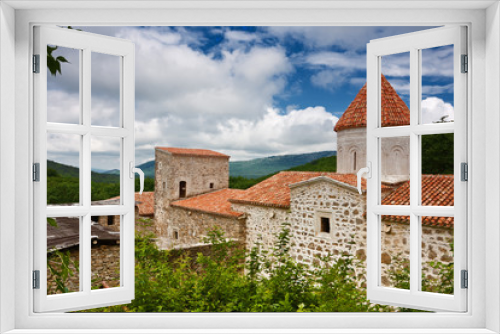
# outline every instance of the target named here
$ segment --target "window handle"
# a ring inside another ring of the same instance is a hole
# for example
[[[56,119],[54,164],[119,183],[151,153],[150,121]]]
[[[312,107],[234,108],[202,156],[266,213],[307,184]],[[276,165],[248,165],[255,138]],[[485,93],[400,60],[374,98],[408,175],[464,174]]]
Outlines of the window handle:
[[[370,179],[372,175],[371,172],[371,162],[367,162],[367,167],[361,168],[357,173],[357,187],[359,194],[362,194],[361,183],[361,179],[363,174],[365,173],[367,174],[367,178]]]
[[[142,194],[144,189],[144,172],[139,168],[133,168],[134,173],[138,173],[140,178],[140,192],[138,193]]]
[[[140,178],[140,194],[142,194],[144,189],[144,172],[139,168],[132,167],[134,166],[134,162],[132,160],[129,164],[130,178],[133,179],[134,179],[135,173],[138,173]]]

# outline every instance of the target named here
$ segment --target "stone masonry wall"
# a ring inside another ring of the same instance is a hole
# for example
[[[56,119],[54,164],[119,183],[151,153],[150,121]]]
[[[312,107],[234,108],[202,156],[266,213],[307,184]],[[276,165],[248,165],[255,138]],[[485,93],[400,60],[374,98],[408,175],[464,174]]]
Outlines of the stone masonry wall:
[[[178,207],[170,207],[168,210],[168,217],[166,221],[156,223],[158,234],[158,245],[160,249],[170,249],[178,247],[187,247],[203,243],[203,238],[207,236],[207,232],[215,226],[219,227],[224,231],[226,238],[231,238],[237,240],[243,244],[245,240],[245,218],[231,218],[218,215],[200,212]]]
[[[340,131],[337,135],[337,173],[348,173],[355,174],[361,168],[366,166],[366,128],[353,128]],[[409,137],[395,137],[391,138],[383,138],[382,143],[381,161],[382,165],[382,180],[390,182],[396,182],[409,179]],[[356,152],[356,165],[354,162],[354,152]]]
[[[291,253],[297,261],[306,264],[314,264],[316,256],[324,256],[330,253],[336,257],[345,252],[357,257],[361,261],[363,266],[357,270],[358,279],[364,280],[365,269],[367,232],[364,214],[366,207],[365,196],[326,181],[321,181],[304,186],[291,188],[291,208],[292,248]],[[389,285],[388,270],[398,267],[393,258],[399,256],[400,260],[409,259],[409,224],[382,221],[383,226],[381,236],[381,256],[382,276],[381,280],[383,285]],[[453,241],[453,229],[422,227],[422,255],[423,271],[428,278],[436,277],[437,272],[428,265],[428,261],[440,261],[444,263],[448,263],[453,260],[450,245]],[[319,215],[327,217],[330,213],[331,230],[329,234],[318,232]]]
[[[119,278],[120,280],[120,245],[115,245],[99,244],[97,245],[92,245],[91,254],[92,287],[101,288],[104,280],[109,287],[115,287],[120,285]],[[71,265],[70,266],[74,274],[64,283],[71,293],[79,291],[79,276],[73,264],[79,262],[79,247],[73,247],[68,250],[62,250],[63,253],[70,252]],[[47,295],[62,293],[56,290],[56,282],[55,277],[52,276],[49,269],[47,269]],[[48,252],[49,260],[53,266],[59,270],[60,259]]]
[[[327,181],[319,181],[314,183],[291,189],[291,201],[293,241],[292,254],[300,263],[311,264],[316,261],[316,256],[325,256],[329,254],[336,256],[344,252],[356,254],[356,246],[364,250],[366,246],[366,226],[363,215],[366,210],[366,202],[363,196]],[[330,218],[331,225],[330,233],[320,233],[318,226],[318,215]]]
[[[382,221],[381,241],[382,247],[381,260],[382,272],[381,283],[385,286],[391,286],[390,280],[388,274],[389,270],[393,270],[401,266],[394,259],[409,264],[410,244],[410,225],[403,223],[396,223],[389,221]],[[438,261],[444,263],[448,263],[453,262],[453,256],[450,245],[453,241],[453,229],[445,228],[422,226],[422,252],[421,256],[422,262],[422,269],[426,278],[435,278],[438,273],[436,269],[431,268],[429,261]]]
[[[220,157],[209,157],[187,156],[173,155],[167,152],[157,149],[155,153],[155,222],[161,225],[165,225],[168,218],[168,209],[171,202],[179,199],[179,186],[181,181],[186,181],[186,197],[189,197],[229,187],[229,162],[228,158]],[[156,229],[157,236],[167,238],[167,235],[163,235],[161,231],[166,231],[165,226]],[[210,188],[210,184],[213,184],[213,188]]]
[[[267,250],[272,249],[273,245],[276,240],[276,235],[281,231],[283,223],[290,222],[290,213],[289,209],[251,205],[237,204],[232,204],[232,208],[234,211],[243,212],[246,214],[246,246],[249,250],[255,246],[258,241],[262,246],[262,248]]]

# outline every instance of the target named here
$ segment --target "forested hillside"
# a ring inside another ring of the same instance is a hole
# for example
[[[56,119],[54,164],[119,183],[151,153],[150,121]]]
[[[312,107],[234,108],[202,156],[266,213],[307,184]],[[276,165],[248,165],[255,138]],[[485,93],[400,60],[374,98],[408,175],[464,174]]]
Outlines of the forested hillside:
[[[242,176],[246,178],[259,178],[280,171],[303,165],[323,157],[328,157],[336,155],[336,151],[322,151],[320,152],[316,152],[303,154],[289,155],[273,156],[245,161],[230,162],[230,176]]]
[[[47,161],[47,204],[75,203],[79,201],[79,169],[75,167],[62,164],[52,161]],[[91,172],[91,200],[94,201],[108,199],[120,195],[120,179],[119,175],[106,174]],[[150,178],[145,179],[144,191],[154,191],[154,179]],[[136,192],[139,190],[139,180],[136,176],[135,185]]]

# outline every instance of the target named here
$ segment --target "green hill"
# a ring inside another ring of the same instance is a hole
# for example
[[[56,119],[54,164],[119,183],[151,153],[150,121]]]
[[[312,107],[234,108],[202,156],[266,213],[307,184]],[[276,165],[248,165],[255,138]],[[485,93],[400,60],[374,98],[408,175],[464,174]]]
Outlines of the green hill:
[[[337,156],[330,156],[317,159],[307,163],[291,168],[287,169],[287,171],[311,171],[332,172],[336,172],[337,160]],[[230,176],[230,182],[229,187],[236,189],[246,189],[276,174],[278,172],[276,172],[257,178],[248,178],[241,176]]]
[[[71,166],[48,160],[47,163],[47,169],[48,171],[52,170],[57,172],[57,175],[63,177],[72,177],[79,178],[79,168]],[[92,171],[91,174],[91,178],[92,182],[105,183],[119,183],[119,175],[99,173]]]
[[[333,172],[337,172],[337,156],[331,156],[329,157],[324,157],[302,165],[288,169],[290,171],[310,171]]]
[[[153,160],[148,162],[147,162],[140,165],[137,167],[139,168],[144,172],[145,176],[145,177],[154,178],[155,176],[155,161]]]
[[[137,166],[139,168],[144,172],[146,178],[154,178],[155,176],[155,162],[156,161],[152,160]],[[115,169],[111,170],[109,170],[104,172],[104,174],[118,175],[119,171],[120,170]]]
[[[230,176],[234,177],[239,176],[252,179],[264,176],[306,164],[321,158],[335,156],[337,151],[321,151],[323,152],[318,152],[303,154],[292,155],[274,156],[246,161],[230,162]]]

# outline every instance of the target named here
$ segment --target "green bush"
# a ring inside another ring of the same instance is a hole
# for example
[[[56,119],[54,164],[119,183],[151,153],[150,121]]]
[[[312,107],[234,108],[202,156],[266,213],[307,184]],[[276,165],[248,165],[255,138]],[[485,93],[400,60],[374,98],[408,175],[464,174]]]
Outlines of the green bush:
[[[93,309],[85,312],[366,312],[397,311],[410,312],[415,310],[372,304],[366,298],[365,280],[356,276],[356,267],[362,264],[346,251],[336,258],[330,255],[317,259],[312,266],[306,266],[296,262],[290,254],[290,230],[286,223],[277,238],[274,248],[270,250],[264,250],[259,243],[248,252],[232,240],[226,240],[222,231],[216,228],[208,232],[208,236],[204,241],[212,245],[210,256],[199,254],[193,259],[185,255],[177,256],[177,251],[160,251],[154,242],[154,234],[140,235],[136,238],[135,299],[129,304]],[[409,287],[409,265],[395,257],[396,269],[389,274],[395,287],[404,288]],[[438,293],[448,291],[447,277],[453,278],[449,265],[435,263],[435,268],[441,271],[440,278],[431,286],[440,286]],[[432,283],[426,282],[426,288]]]

